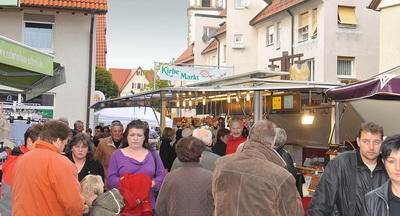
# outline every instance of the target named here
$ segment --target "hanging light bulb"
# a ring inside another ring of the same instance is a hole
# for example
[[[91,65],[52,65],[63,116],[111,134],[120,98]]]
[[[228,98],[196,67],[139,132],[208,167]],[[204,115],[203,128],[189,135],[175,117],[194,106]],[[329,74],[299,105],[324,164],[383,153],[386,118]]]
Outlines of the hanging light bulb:
[[[180,107],[180,104],[179,99],[176,103],[176,106],[179,107]]]
[[[189,107],[192,107],[192,100],[189,100]]]
[[[186,102],[187,101],[183,100],[183,107],[186,107]]]
[[[228,93],[227,98],[227,103],[231,103],[230,93],[229,95]]]
[[[207,98],[203,97],[202,102],[203,106],[207,105],[206,104],[206,99]]]
[[[187,94],[190,96],[193,94],[190,92]]]
[[[250,101],[250,94],[248,92],[246,95],[246,101]]]

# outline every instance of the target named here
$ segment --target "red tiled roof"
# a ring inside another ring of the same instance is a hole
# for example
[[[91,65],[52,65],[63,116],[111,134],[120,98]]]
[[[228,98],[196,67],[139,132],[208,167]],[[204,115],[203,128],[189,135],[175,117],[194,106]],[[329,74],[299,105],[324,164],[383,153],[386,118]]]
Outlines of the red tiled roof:
[[[372,0],[368,7],[369,8],[375,10],[377,10],[378,7],[381,2],[381,0]]]
[[[194,60],[194,55],[193,51],[194,43],[192,43],[178,58],[175,62],[176,63],[186,63]]]
[[[100,15],[96,15],[96,65],[101,67],[106,68],[106,55],[107,51],[106,34],[106,15],[104,14],[98,14]]]
[[[66,10],[81,11],[99,13],[106,13],[107,11],[107,0],[20,0],[20,6],[23,8],[42,8],[59,9]]]
[[[137,69],[126,69],[114,68],[110,68],[109,70],[112,75],[112,79],[117,85],[120,91],[124,88],[126,84],[133,76]]]
[[[250,25],[254,25],[267,19],[273,15],[274,15],[287,9],[302,3],[306,2],[308,0],[288,0],[284,1],[278,0],[273,0],[271,4],[266,6],[263,10],[259,13],[250,21]]]
[[[125,87],[129,82],[135,74],[139,68],[135,68],[137,69],[131,69],[131,71],[125,80],[125,82],[123,84],[121,89],[120,90],[121,92],[124,87],[125,89]]]
[[[212,51],[217,50],[218,46],[217,40],[213,39],[207,47],[203,50],[201,54],[203,55],[207,53]]]
[[[216,36],[218,36],[222,34],[226,33],[226,22],[224,22],[218,30],[215,35]]]

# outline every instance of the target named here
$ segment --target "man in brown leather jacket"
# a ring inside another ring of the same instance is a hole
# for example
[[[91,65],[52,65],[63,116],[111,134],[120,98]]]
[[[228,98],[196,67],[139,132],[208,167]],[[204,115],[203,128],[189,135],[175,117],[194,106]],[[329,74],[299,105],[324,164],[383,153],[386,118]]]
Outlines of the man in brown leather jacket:
[[[302,206],[300,197],[295,186],[295,179],[284,167],[284,161],[273,148],[275,137],[275,124],[270,121],[264,120],[255,123],[250,130],[248,140],[245,142],[241,151],[218,159],[215,167],[212,187],[212,191],[214,199],[215,207],[214,215],[222,216],[243,215],[263,215],[286,216],[304,216],[304,211]]]

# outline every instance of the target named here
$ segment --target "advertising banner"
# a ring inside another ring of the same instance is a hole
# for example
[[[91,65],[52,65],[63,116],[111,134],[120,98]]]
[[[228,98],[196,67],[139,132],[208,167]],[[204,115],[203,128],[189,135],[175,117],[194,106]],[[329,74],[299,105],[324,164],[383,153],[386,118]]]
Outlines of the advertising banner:
[[[217,79],[224,77],[228,74],[232,74],[232,68],[215,68],[199,67],[179,66],[161,65],[159,71],[157,73],[161,80],[185,81],[193,81],[198,82],[209,81]]]

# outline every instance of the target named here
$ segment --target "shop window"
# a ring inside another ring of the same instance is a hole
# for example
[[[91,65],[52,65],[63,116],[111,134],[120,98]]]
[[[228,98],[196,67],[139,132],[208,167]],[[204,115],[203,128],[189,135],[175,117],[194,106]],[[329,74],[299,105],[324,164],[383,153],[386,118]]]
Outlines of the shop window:
[[[316,38],[317,36],[317,30],[318,16],[318,12],[317,8],[314,8],[312,11],[312,21],[311,36],[312,38]]]
[[[304,63],[308,66],[310,73],[310,77],[309,81],[314,81],[315,79],[315,69],[314,65],[315,63],[314,58],[310,58],[312,59],[308,59],[304,60]]]
[[[337,74],[338,78],[353,78],[355,73],[354,72],[354,57],[338,57],[337,60]]]
[[[306,41],[308,40],[309,30],[309,14],[310,13],[306,12],[302,14],[301,14],[299,18],[300,23],[299,21],[298,37],[298,41],[301,42]]]
[[[267,40],[266,45],[268,46],[273,45],[274,41],[274,26],[272,25],[268,27],[267,30]]]
[[[356,27],[357,23],[357,19],[355,11],[355,7],[343,6],[338,6],[338,21],[339,27]]]

